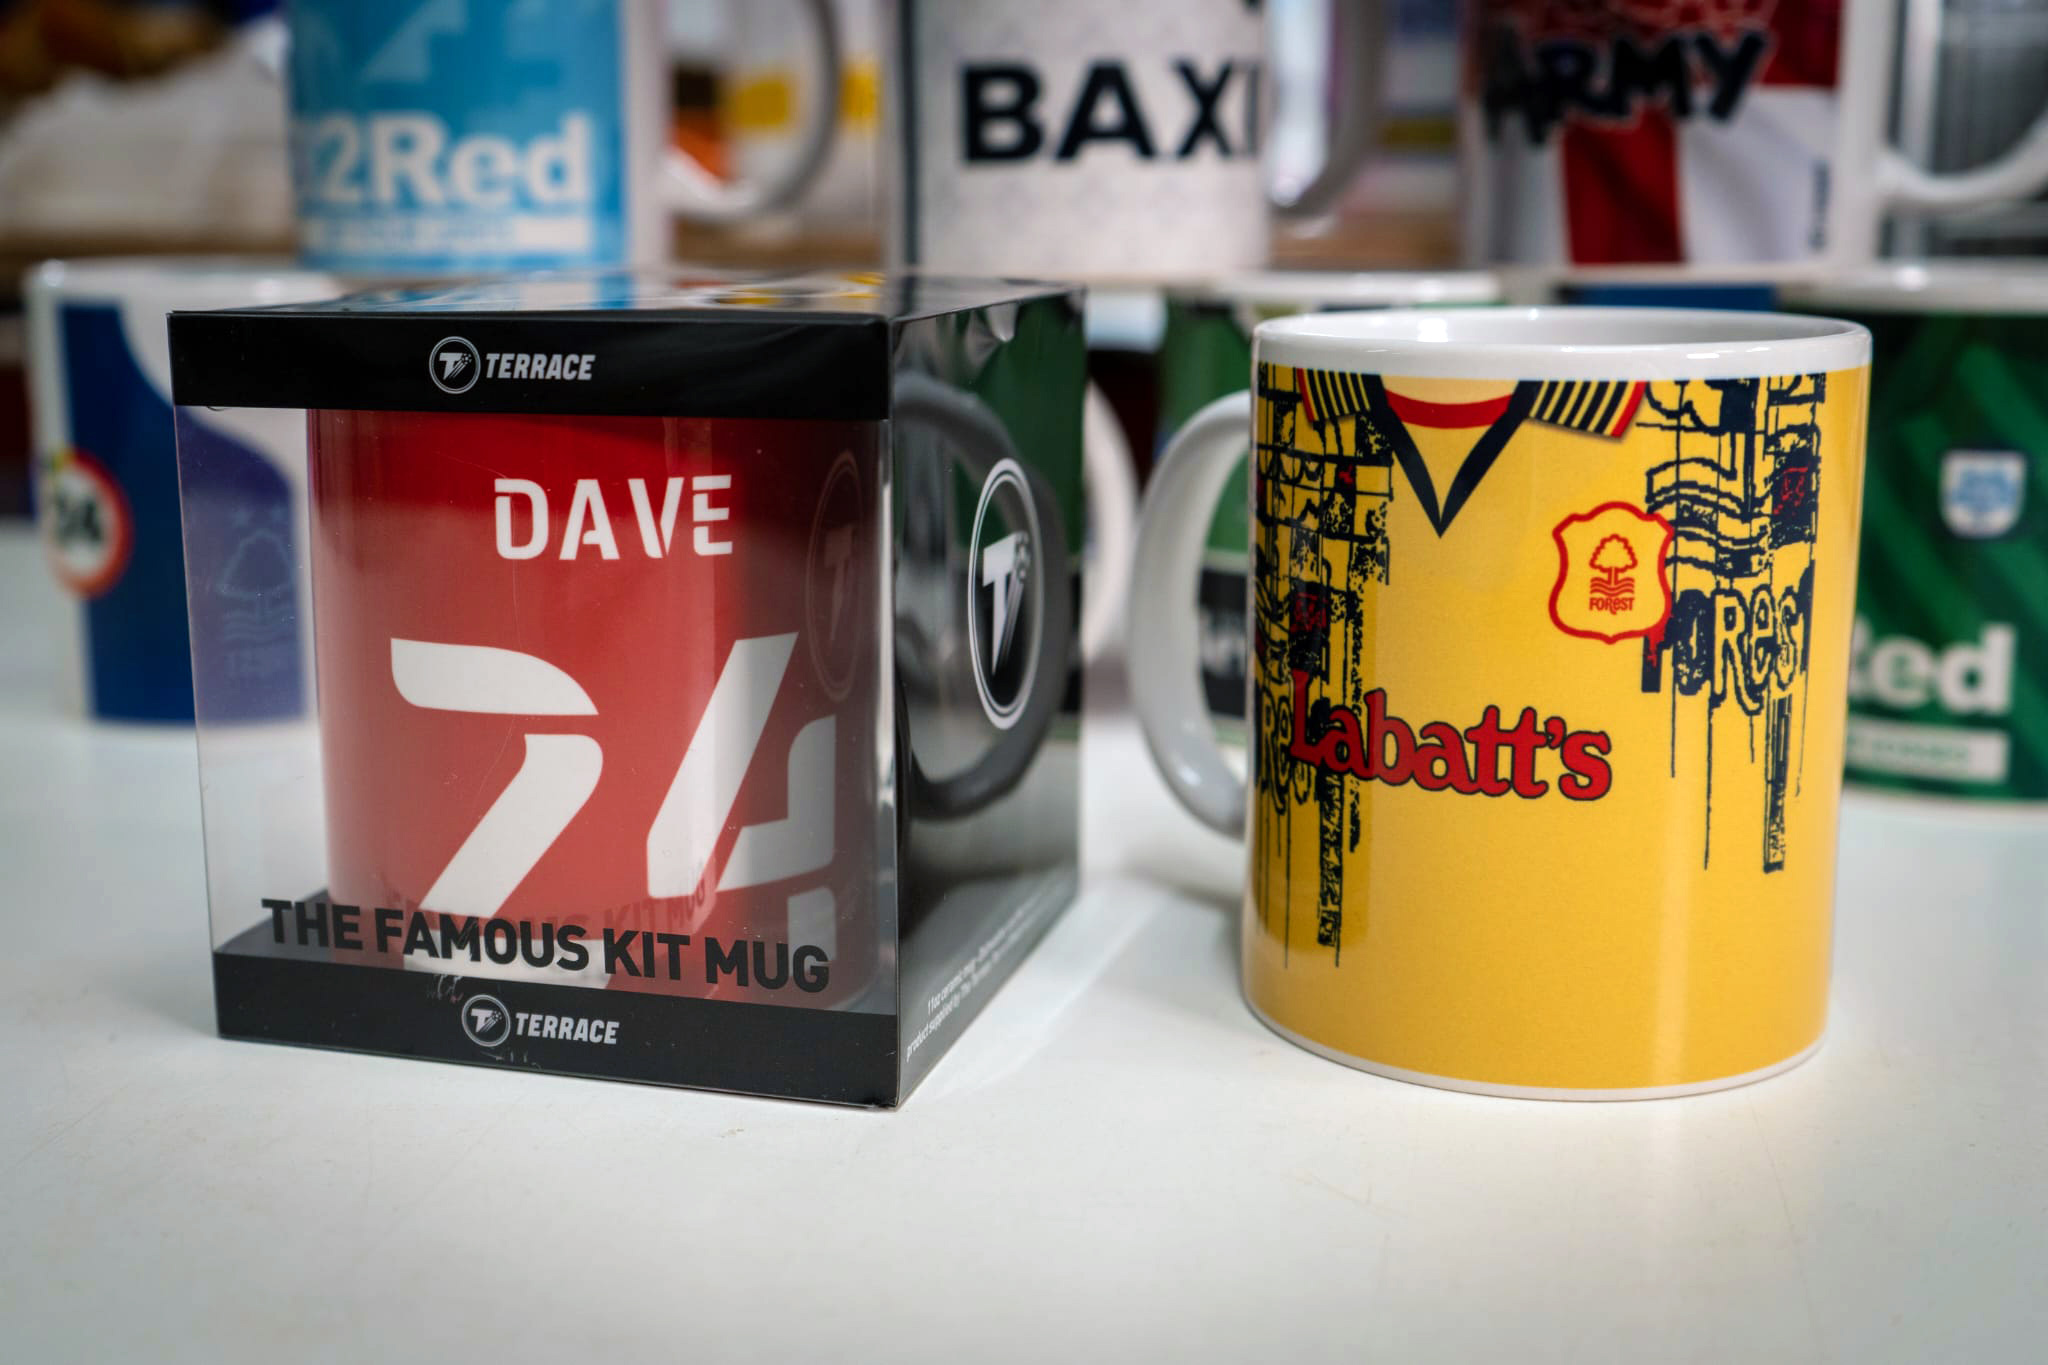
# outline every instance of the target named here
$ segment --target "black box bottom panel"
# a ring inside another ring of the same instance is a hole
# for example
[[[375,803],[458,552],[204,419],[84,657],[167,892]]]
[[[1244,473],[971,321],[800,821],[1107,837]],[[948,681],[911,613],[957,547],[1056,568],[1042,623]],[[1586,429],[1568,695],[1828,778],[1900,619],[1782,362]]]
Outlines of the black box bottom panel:
[[[272,955],[266,931],[258,926],[213,953],[218,1031],[226,1037],[865,1106],[890,1106],[898,1101],[897,1021],[894,1015],[804,1009],[407,971]]]

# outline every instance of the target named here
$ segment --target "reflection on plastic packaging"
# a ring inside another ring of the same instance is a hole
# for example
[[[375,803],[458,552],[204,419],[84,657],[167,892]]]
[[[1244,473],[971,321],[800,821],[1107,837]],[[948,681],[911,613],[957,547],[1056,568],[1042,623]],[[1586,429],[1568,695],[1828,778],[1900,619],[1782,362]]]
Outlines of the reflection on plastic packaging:
[[[192,683],[198,715],[206,721],[237,722],[284,719],[300,715],[306,707],[305,668],[308,642],[302,623],[304,580],[299,552],[304,518],[280,460],[267,458],[199,414],[179,414],[179,441],[188,452],[182,476],[187,521],[194,531],[186,565],[190,626],[196,642]],[[243,418],[285,430],[265,433],[292,451],[302,443],[287,413],[242,414]]]

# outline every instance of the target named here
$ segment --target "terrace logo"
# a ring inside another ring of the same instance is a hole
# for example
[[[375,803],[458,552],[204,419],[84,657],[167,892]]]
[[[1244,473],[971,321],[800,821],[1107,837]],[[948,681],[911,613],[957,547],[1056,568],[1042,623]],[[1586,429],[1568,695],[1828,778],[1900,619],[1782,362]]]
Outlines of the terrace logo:
[[[472,388],[481,374],[482,366],[477,348],[465,338],[453,335],[438,342],[429,353],[429,376],[438,388],[449,394],[461,394]]]
[[[976,567],[969,586],[968,638],[977,690],[989,721],[1005,731],[1016,725],[1033,690],[1038,656],[1036,633],[1043,631],[1042,607],[1028,590],[1035,579],[1042,594],[1047,581],[1045,568],[1034,561],[1044,536],[1025,471],[1015,459],[1000,460],[983,484],[970,538],[970,563]],[[1026,651],[1016,648],[1020,626],[1033,643]]]
[[[469,997],[460,1004],[462,1025],[467,1036],[480,1047],[488,1049],[500,1046],[508,1040],[512,1031],[512,1015],[502,1002],[493,996],[482,994]]]
[[[524,1011],[513,1012],[496,996],[480,994],[467,997],[459,1006],[464,1031],[473,1043],[489,1051],[501,1047],[515,1035],[523,1038],[617,1046],[620,1020]]]
[[[591,381],[596,355],[588,353],[540,352],[494,352],[483,355],[467,338],[452,336],[440,340],[429,353],[429,377],[442,392],[457,396],[470,390],[481,377],[497,380]]]

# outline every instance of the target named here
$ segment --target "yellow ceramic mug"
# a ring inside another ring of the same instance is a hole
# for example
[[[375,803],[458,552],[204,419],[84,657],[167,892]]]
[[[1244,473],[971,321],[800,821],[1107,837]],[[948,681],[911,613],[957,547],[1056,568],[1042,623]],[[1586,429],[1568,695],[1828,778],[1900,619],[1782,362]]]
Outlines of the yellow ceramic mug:
[[[1743,1083],[1795,1064],[1817,1047],[1825,1022],[1846,684],[1864,455],[1868,333],[1821,318],[1636,309],[1488,310],[1328,314],[1267,321],[1254,334],[1254,391],[1216,401],[1185,426],[1162,460],[1140,526],[1130,664],[1137,709],[1162,772],[1194,812],[1250,844],[1242,932],[1245,997],[1262,1019],[1308,1049],[1389,1076],[1487,1093],[1588,1098],[1677,1094]],[[1209,515],[1250,427],[1254,444],[1249,785],[1217,750],[1195,678],[1193,580]]]

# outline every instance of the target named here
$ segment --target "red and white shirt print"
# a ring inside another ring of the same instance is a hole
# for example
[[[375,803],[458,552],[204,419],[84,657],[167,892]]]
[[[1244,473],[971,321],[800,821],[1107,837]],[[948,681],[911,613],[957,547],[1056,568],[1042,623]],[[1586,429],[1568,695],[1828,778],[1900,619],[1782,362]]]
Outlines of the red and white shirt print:
[[[1794,261],[1823,249],[1832,152],[1837,140],[1837,83],[1843,24],[1843,0],[1478,0],[1468,12],[1462,135],[1474,174],[1466,208],[1467,242],[1487,259],[1528,264],[1739,264]]]

